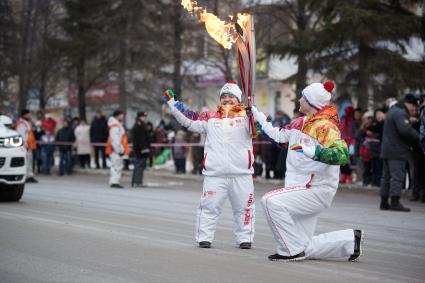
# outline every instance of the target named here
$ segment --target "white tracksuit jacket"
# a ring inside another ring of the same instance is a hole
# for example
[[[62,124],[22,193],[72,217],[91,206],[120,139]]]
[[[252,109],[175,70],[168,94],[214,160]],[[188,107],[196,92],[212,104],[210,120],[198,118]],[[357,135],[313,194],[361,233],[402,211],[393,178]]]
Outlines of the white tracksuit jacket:
[[[299,152],[289,150],[286,163],[287,167],[285,178],[285,187],[269,192],[263,196],[262,203],[269,225],[277,243],[277,253],[284,256],[294,256],[304,251],[307,258],[348,258],[354,251],[354,234],[353,229],[338,231],[314,236],[315,229],[319,214],[330,206],[338,186],[340,165],[346,162],[348,155],[346,144],[339,136],[337,113],[333,107],[327,107],[308,120],[303,117],[297,119],[285,129],[273,127],[271,123],[267,122],[264,114],[253,108],[254,119],[259,122],[264,132],[275,141],[281,143],[313,145],[317,147],[314,160]]]
[[[238,105],[230,113],[240,113],[235,115],[231,114],[221,114],[221,111],[196,113],[185,109],[181,101],[171,106],[171,112],[178,122],[191,131],[207,135],[204,147],[203,176],[204,175],[203,193],[197,213],[196,232],[196,242],[213,241],[217,221],[225,201],[229,197],[233,210],[234,230],[237,244],[245,242],[253,242],[254,232],[255,213],[253,180],[252,179],[254,158],[253,153],[252,139],[249,132],[249,123],[242,105]]]

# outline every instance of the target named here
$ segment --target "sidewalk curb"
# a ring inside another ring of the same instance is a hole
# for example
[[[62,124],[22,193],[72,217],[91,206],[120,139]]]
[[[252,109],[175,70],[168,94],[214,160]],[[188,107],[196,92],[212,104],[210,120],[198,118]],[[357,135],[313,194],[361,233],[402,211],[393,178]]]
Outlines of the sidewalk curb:
[[[185,174],[176,174],[173,172],[166,169],[156,169],[150,168],[145,171],[145,177],[153,176],[158,177],[168,177],[176,179],[182,180],[203,181],[203,175],[194,175],[189,173]],[[379,187],[363,187],[359,185],[353,184],[339,184],[338,191],[350,192],[357,193],[364,193],[376,195],[379,195]],[[276,188],[283,187],[284,183],[283,180],[269,180],[262,178],[255,178],[254,183],[266,185],[270,185],[271,189]],[[83,169],[77,168],[73,171],[78,174],[94,174],[98,175],[109,176],[109,169]],[[123,171],[123,176],[130,177],[132,176],[132,171]]]

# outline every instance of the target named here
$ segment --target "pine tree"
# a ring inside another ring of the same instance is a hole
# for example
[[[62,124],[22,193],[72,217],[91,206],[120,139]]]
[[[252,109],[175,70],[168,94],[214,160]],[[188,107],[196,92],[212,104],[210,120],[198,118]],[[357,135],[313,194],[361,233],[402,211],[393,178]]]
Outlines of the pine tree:
[[[80,119],[86,119],[86,101],[85,92],[97,77],[101,76],[104,70],[99,68],[103,61],[109,59],[108,56],[103,57],[105,49],[108,43],[104,32],[104,28],[108,20],[106,16],[110,5],[109,0],[93,0],[89,1],[79,0],[68,0],[64,4],[66,15],[61,24],[66,34],[66,39],[60,39],[52,40],[52,44],[57,47],[59,51],[67,60],[70,67],[74,72],[78,87],[78,110]]]
[[[286,1],[277,1],[272,4],[267,6],[261,5],[257,7],[257,12],[262,18],[262,24],[271,30],[272,35],[269,43],[266,48],[268,54],[280,56],[282,58],[295,58],[299,69],[295,75],[286,80],[290,82],[295,82],[297,96],[306,85],[308,72],[311,68],[311,59],[312,53],[316,52],[316,46],[314,40],[314,35],[320,26],[321,16],[318,11],[322,1],[300,0]]]
[[[421,20],[413,11],[417,1],[403,1],[391,0],[366,0],[356,1],[333,0],[325,2],[321,12],[325,17],[324,28],[316,38],[316,44],[318,51],[314,66],[328,76],[337,80],[338,92],[343,93],[347,97],[356,97],[357,105],[363,109],[367,109],[373,101],[377,101],[390,96],[397,96],[408,90],[423,89],[425,85],[424,77],[425,71],[423,62],[406,60],[406,45],[411,38],[420,34]],[[411,3],[408,7],[406,2]]]
[[[16,52],[18,45],[18,39],[17,35],[18,27],[16,23],[13,18],[11,5],[9,0],[0,0],[0,62],[2,62],[0,65],[0,111],[8,108],[10,109],[8,93],[7,94],[8,83],[8,79],[13,76],[17,74],[17,59]]]

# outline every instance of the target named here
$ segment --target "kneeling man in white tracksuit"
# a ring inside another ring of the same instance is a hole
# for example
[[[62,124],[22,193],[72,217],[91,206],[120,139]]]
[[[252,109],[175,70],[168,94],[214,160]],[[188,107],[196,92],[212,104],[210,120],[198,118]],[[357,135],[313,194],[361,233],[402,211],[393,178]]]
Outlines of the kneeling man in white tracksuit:
[[[241,90],[235,82],[229,82],[224,85],[220,92],[220,104],[215,112],[194,112],[185,108],[181,102],[175,100],[171,90],[167,90],[164,97],[171,110],[172,115],[185,127],[192,131],[207,135],[204,147],[203,172],[204,177],[203,192],[197,212],[196,229],[196,240],[201,248],[210,248],[213,240],[217,222],[226,199],[229,198],[233,209],[234,231],[237,245],[242,249],[250,249],[254,236],[254,218],[255,208],[254,204],[253,167],[254,162],[252,140],[249,129],[249,120],[241,100]]]
[[[315,82],[304,89],[300,101],[300,111],[306,115],[296,119],[284,129],[275,128],[266,119],[265,115],[252,106],[252,112],[256,121],[260,123],[263,130],[270,138],[280,143],[289,143],[289,149],[286,163],[287,169],[285,179],[285,187],[269,192],[263,196],[262,203],[268,223],[277,243],[277,253],[269,256],[270,261],[295,261],[307,258],[317,259],[332,258],[345,258],[351,261],[357,261],[361,254],[361,246],[363,234],[362,230],[349,229],[322,234],[314,236],[315,229],[319,214],[330,206],[338,187],[340,166],[346,164],[349,160],[347,146],[341,138],[338,128],[339,123],[336,109],[329,105],[334,84],[328,81],[323,84]]]

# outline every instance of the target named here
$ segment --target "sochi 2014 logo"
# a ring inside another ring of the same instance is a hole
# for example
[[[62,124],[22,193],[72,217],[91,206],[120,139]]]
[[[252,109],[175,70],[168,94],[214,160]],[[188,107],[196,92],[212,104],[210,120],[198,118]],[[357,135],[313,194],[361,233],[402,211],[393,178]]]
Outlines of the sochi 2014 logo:
[[[251,207],[254,201],[254,197],[253,193],[250,193],[249,198],[247,204],[246,213],[245,211],[244,225],[248,225],[250,224],[251,214]]]

